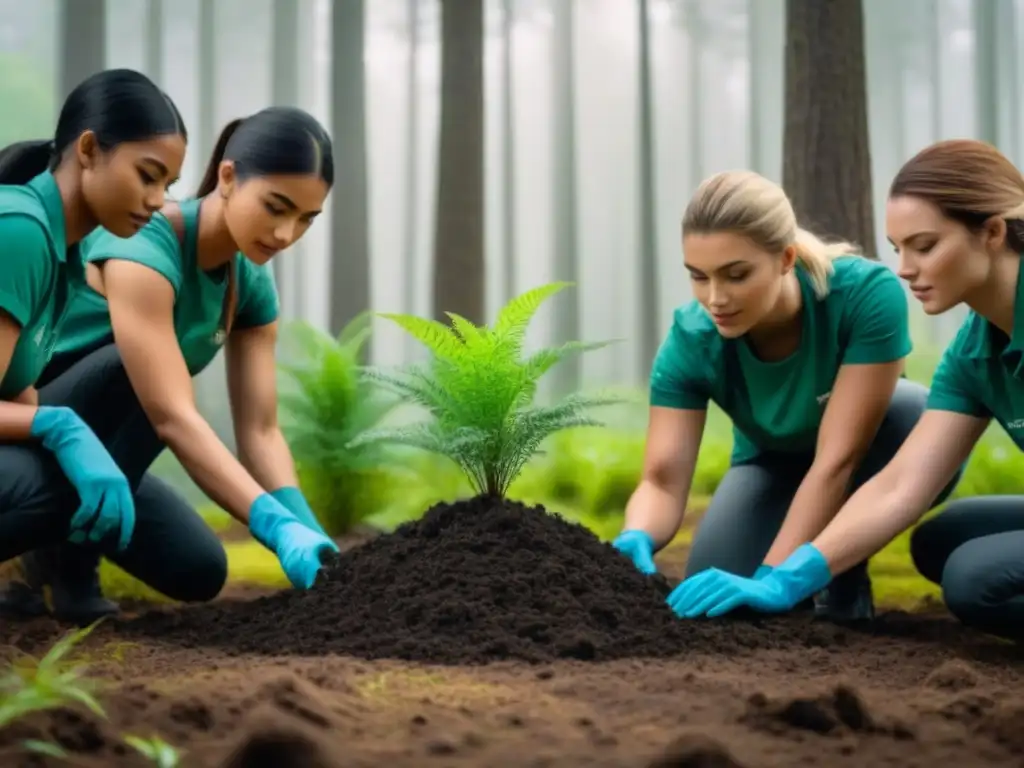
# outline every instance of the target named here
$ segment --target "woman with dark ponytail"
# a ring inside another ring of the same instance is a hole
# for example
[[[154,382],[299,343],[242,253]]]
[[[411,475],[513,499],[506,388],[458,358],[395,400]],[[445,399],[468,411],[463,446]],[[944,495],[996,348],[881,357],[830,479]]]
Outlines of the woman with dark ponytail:
[[[165,207],[135,238],[127,241],[100,231],[85,244],[89,287],[75,303],[47,376],[90,361],[93,367],[121,363],[134,389],[133,397],[108,401],[110,418],[119,422],[132,457],[121,468],[135,482],[136,533],[129,549],[118,561],[121,566],[163,594],[182,601],[205,601],[217,596],[226,580],[226,556],[218,539],[183,498],[147,472],[151,463],[167,446],[206,495],[249,528],[252,535],[275,554],[295,588],[311,587],[326,556],[338,550],[319,525],[297,485],[293,459],[278,427],[275,374],[278,298],[268,261],[300,238],[319,214],[333,182],[332,144],[325,130],[313,117],[298,109],[273,107],[225,126],[195,197]],[[191,379],[209,364],[223,345],[226,349],[227,372],[238,458],[227,448],[196,408]],[[86,621],[118,609],[101,595],[96,572],[98,556],[89,575],[76,571],[77,583],[62,590],[77,595],[75,614]],[[39,568],[34,588],[46,583],[46,568]]]
[[[118,557],[131,543],[136,518],[129,480],[119,467],[117,447],[96,410],[103,397],[118,397],[117,389],[98,376],[65,379],[37,389],[76,295],[85,290],[85,264],[80,244],[89,233],[101,226],[115,239],[133,237],[163,205],[166,187],[178,177],[186,149],[186,134],[178,109],[154,83],[138,72],[121,69],[99,72],[80,83],[63,103],[53,139],[21,142],[0,150],[0,435],[0,563],[31,549],[52,545],[70,569],[86,546]]]

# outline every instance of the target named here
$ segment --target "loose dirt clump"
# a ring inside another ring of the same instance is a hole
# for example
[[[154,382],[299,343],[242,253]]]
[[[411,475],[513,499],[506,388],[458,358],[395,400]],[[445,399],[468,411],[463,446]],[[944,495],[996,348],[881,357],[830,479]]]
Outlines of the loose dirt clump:
[[[660,576],[646,577],[631,562],[585,528],[539,508],[481,496],[472,500],[434,506],[422,517],[342,555],[321,584],[306,592],[289,591],[244,603],[216,604],[170,613],[152,613],[123,624],[123,630],[189,646],[212,645],[260,654],[346,654],[367,658],[391,658],[450,664],[470,664],[511,659],[540,662],[562,659],[601,661],[627,657],[640,658],[671,657],[699,645],[726,652],[777,643],[785,639],[757,624],[679,621],[665,604],[670,585]],[[823,627],[823,636],[835,633]]]

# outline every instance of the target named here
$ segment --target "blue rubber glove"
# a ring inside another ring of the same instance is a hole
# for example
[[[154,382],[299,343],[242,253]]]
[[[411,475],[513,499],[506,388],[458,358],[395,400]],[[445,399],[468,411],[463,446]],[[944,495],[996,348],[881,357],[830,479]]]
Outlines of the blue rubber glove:
[[[695,618],[702,615],[716,618],[744,605],[765,613],[785,612],[826,586],[833,577],[822,553],[809,543],[801,546],[784,562],[759,579],[744,578],[716,569],[708,569],[684,581],[668,596],[669,607],[681,618]]]
[[[765,564],[761,564],[757,569],[754,574],[752,578],[755,580],[759,580],[770,574],[773,570],[772,566]]]
[[[329,538],[326,532],[320,524],[301,491],[297,487],[280,487],[271,493],[273,497],[288,509],[303,525],[317,533]]]
[[[614,548],[631,559],[638,570],[646,574],[658,573],[653,558],[654,543],[650,535],[641,530],[625,530],[611,543]]]
[[[31,425],[30,434],[41,441],[42,445],[54,455],[64,473],[78,493],[80,506],[71,519],[69,538],[73,543],[99,542],[109,535],[117,538],[117,550],[124,551],[131,541],[135,524],[135,510],[133,496],[127,479],[96,435],[72,409],[65,407],[40,406]]]
[[[329,538],[311,530],[303,524],[285,507],[270,494],[264,493],[252,503],[249,513],[249,529],[253,536],[277,556],[286,575],[295,588],[307,589],[312,586],[323,564],[323,556],[331,552],[339,552],[338,547]]]

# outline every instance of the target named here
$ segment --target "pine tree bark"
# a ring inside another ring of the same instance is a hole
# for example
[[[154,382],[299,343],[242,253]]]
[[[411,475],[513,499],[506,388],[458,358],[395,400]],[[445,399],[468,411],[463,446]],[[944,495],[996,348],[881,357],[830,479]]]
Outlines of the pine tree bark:
[[[434,315],[444,323],[446,311],[455,312],[478,324],[485,322],[485,196],[484,173],[484,0],[441,0],[442,31],[441,104],[434,252]]]
[[[792,201],[801,225],[822,237],[856,241],[868,258],[877,258],[873,215],[862,0],[787,0],[783,184]]]

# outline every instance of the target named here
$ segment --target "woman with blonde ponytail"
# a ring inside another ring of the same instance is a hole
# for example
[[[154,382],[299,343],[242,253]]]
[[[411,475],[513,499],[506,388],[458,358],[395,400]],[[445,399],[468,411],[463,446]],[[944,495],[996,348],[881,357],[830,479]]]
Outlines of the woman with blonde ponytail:
[[[869,557],[922,517],[939,491],[950,483],[991,421],[995,419],[1019,448],[1024,449],[1024,272],[1020,269],[1024,243],[1024,175],[994,147],[979,141],[957,140],[933,143],[907,162],[891,184],[886,215],[887,236],[901,258],[898,272],[928,315],[937,315],[963,303],[972,310],[943,355],[933,377],[927,409],[892,461],[853,495],[828,526],[761,581],[718,575],[692,585],[686,599],[692,614],[717,615],[744,605],[766,612],[785,611],[826,584],[839,582],[851,567]],[[1014,641],[1024,638],[1024,495],[958,499],[913,531],[910,550],[917,569],[940,587],[949,610],[963,622]]]
[[[681,525],[710,400],[720,406],[735,425],[732,465],[719,486],[693,540],[685,580],[669,597],[669,604],[683,617],[695,607],[684,601],[695,578],[715,589],[731,575],[762,580],[804,543],[821,532],[854,489],[880,470],[896,453],[924,410],[928,390],[900,377],[910,348],[906,296],[895,274],[884,265],[860,257],[849,242],[826,242],[798,226],[790,201],[779,186],[752,172],[725,172],[704,180],[687,206],[682,225],[684,261],[696,299],[676,310],[673,323],[652,367],[647,447],[642,480],[627,506],[625,528],[613,544],[643,571],[654,572],[653,552],[669,543]],[[817,614],[838,620],[871,618],[873,606],[866,559],[815,599]],[[935,504],[952,489],[952,483],[932,495]]]

